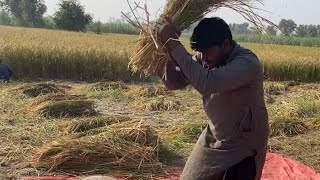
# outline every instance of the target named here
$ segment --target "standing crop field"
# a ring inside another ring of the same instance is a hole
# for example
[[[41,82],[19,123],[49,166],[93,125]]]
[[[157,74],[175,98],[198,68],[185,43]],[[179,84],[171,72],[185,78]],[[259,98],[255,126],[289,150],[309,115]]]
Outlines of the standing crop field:
[[[318,82],[320,79],[320,48],[302,47],[293,46],[273,45],[254,44],[246,43],[241,44],[250,49],[258,55],[263,64],[265,73],[269,80],[280,81],[287,80],[297,80],[305,82]]]
[[[133,74],[128,68],[128,63],[130,55],[137,43],[138,36],[109,34],[101,35],[89,34],[37,29],[16,28],[0,26],[0,57],[16,71],[15,78],[20,79],[31,78],[83,80],[116,80],[131,81],[142,80],[139,74]],[[316,82],[320,81],[320,48],[273,45],[269,45],[245,43],[240,44],[250,49],[255,52],[263,63],[266,76],[269,80],[298,80],[306,82]],[[182,40],[186,47],[189,47],[187,38]]]
[[[315,38],[309,37],[303,37],[283,36],[263,35],[245,34],[235,34],[234,37],[237,41],[242,42],[254,43],[269,44],[288,45],[295,46],[314,47],[320,47],[320,38],[318,37],[313,37]]]
[[[135,36],[123,35],[100,35],[68,32],[47,30],[18,28],[4,27],[0,27],[0,57],[14,69],[16,78],[49,78],[62,79],[85,80],[122,80],[126,81],[135,80],[141,80],[138,74],[133,75],[131,71],[129,71],[127,66],[129,55],[135,40]]]

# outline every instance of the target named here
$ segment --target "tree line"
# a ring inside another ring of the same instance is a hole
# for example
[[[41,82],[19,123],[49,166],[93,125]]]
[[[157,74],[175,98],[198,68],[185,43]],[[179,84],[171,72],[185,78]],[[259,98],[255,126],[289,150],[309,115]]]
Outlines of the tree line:
[[[276,36],[277,35],[300,37],[307,37],[309,38],[320,37],[320,25],[297,25],[293,20],[289,19],[282,19],[279,23],[278,25],[269,25],[262,30],[261,29],[254,26],[250,26],[249,23],[233,23],[228,25],[233,33],[233,34],[246,35],[250,35],[252,34],[257,35],[264,34]],[[197,26],[198,23],[195,23],[188,29],[183,32],[188,33],[192,33],[193,29]]]
[[[297,25],[293,20],[289,19],[282,19],[277,26],[274,26],[270,25],[265,28],[265,34],[272,35],[279,35],[299,37],[307,37],[309,38],[320,37],[320,25],[307,25],[301,24],[303,25]],[[249,27],[249,23],[243,23],[241,24],[229,24],[230,27],[234,34],[262,34],[264,33],[263,32],[258,29],[254,27]]]
[[[59,2],[58,9],[53,16],[44,16],[47,10],[44,0],[0,0],[0,24],[5,25],[17,26],[37,28],[60,29],[64,30],[77,31],[86,31],[88,25],[92,22],[93,18],[91,14],[86,13],[84,7],[80,4],[78,0],[60,0]]]
[[[110,33],[133,34],[139,34],[139,30],[133,26],[126,22],[125,18],[123,17],[117,19],[112,17],[110,17],[108,22],[104,23],[100,21],[93,22],[93,16],[90,14],[85,12],[85,8],[80,3],[78,0],[60,0],[58,5],[58,9],[53,16],[45,16],[47,9],[44,0],[0,0],[0,25],[16,26],[37,28],[56,29],[75,31],[88,31],[93,32],[98,34],[103,33]]]

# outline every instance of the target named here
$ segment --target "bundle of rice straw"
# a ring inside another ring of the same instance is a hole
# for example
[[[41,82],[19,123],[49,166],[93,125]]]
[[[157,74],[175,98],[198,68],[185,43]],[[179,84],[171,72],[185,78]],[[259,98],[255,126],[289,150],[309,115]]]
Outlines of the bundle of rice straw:
[[[90,90],[97,91],[102,91],[119,90],[123,90],[128,88],[126,84],[123,82],[120,81],[116,82],[101,82],[95,83],[91,85]]]
[[[32,106],[36,106],[49,101],[52,102],[62,101],[69,100],[86,100],[87,98],[86,96],[82,95],[76,95],[61,93],[49,93],[49,94],[38,96],[33,99],[30,100],[29,103]]]
[[[136,3],[136,7],[134,8],[128,3],[131,9],[131,13],[133,14],[134,20],[130,19],[125,13],[122,14],[128,18],[128,22],[140,29],[141,31],[137,50],[131,58],[129,66],[134,72],[140,72],[146,75],[149,75],[157,73],[161,73],[161,75],[166,76],[166,64],[170,58],[161,41],[159,36],[157,27],[155,27],[156,22],[150,22],[149,16],[150,16],[146,6],[142,7]],[[263,27],[263,22],[272,23],[266,19],[258,15],[254,12],[255,8],[252,3],[255,2],[262,3],[261,0],[168,0],[164,11],[163,15],[170,18],[175,25],[177,27],[183,30],[202,18],[207,14],[221,7],[227,7],[236,11],[248,20],[258,27]],[[139,9],[145,11],[146,17],[143,23],[141,23],[142,19],[137,15]]]
[[[156,149],[157,149],[160,141],[158,134],[154,128],[150,125],[149,124],[138,121],[132,120],[134,121],[123,122],[125,123],[114,124],[109,127],[113,130],[113,134],[115,134],[120,138],[128,141],[137,143],[143,146],[153,147],[151,148]]]
[[[16,87],[11,90],[16,91],[20,91],[24,94],[31,97],[37,97],[43,95],[45,95],[51,93],[65,93],[65,87],[59,84],[51,83],[27,83],[20,86]]]
[[[50,101],[39,104],[39,105],[32,109],[28,110],[27,114],[31,116],[34,116],[39,115],[46,118],[62,118],[83,117],[94,116],[98,115],[94,108],[94,102],[89,100],[68,100],[64,101],[59,101],[55,102]]]
[[[159,138],[154,129],[150,126],[142,124],[136,124],[136,122],[125,123],[114,126],[111,128],[105,128],[103,132],[92,136],[86,136],[76,139],[66,139],[55,142],[39,150],[39,152],[35,155],[33,165],[38,168],[44,168],[50,171],[56,170],[69,171],[77,171],[81,172],[88,171],[92,172],[96,170],[124,170],[144,172],[154,172],[161,171],[162,163],[159,162],[157,155],[158,142]],[[126,127],[131,124],[130,128]]]
[[[157,158],[157,154],[154,149],[150,147],[142,146],[139,144],[120,139],[115,139],[108,137],[103,134],[99,134],[101,135],[85,137],[79,140],[75,140],[73,139],[60,142],[56,142],[51,145],[40,150],[35,156],[34,166],[38,168],[44,168],[50,171],[56,170],[89,171],[93,171],[97,169],[134,170],[145,171],[156,171],[161,165]]]
[[[165,95],[171,95],[172,93],[172,92],[168,90],[165,86],[159,85],[157,86],[141,86],[130,89],[127,93],[129,95],[135,97],[153,97]]]
[[[134,102],[131,106],[134,110],[143,111],[167,111],[180,110],[181,106],[181,103],[178,101],[167,100],[162,97],[159,98],[146,101],[143,101],[139,100]]]
[[[81,120],[77,119],[76,119],[66,122],[61,125],[61,130],[67,134],[74,133],[79,133],[102,127],[108,126],[114,124],[122,123],[125,122],[133,120],[129,117],[123,116],[115,116],[113,117],[107,117],[89,118]]]

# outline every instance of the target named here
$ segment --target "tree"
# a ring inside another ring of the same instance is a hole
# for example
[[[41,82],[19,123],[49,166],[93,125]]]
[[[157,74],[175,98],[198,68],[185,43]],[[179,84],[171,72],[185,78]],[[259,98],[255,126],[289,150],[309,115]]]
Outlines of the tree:
[[[3,25],[11,25],[13,24],[13,20],[9,13],[5,11],[0,11],[0,24]]]
[[[84,31],[86,30],[86,26],[90,24],[92,21],[92,17],[90,14],[86,14],[85,11],[84,7],[76,0],[61,0],[59,4],[59,8],[57,12],[56,12],[54,16],[54,20],[58,28],[61,29],[72,31]]]
[[[263,33],[262,29],[258,28],[260,27],[254,26],[249,28],[251,29],[250,30],[251,34],[259,35]]]
[[[23,0],[22,2],[22,6],[24,19],[27,24],[27,26],[32,27],[43,27],[44,25],[44,21],[43,16],[44,14],[47,10],[47,8],[44,2],[44,0]]]
[[[44,24],[43,16],[47,9],[46,4],[45,6],[44,0],[0,0],[0,6],[4,9],[8,11],[15,17],[17,21],[17,25],[32,27],[42,27]]]
[[[307,37],[317,37],[318,33],[317,27],[314,25],[308,25],[307,32]]]
[[[0,3],[1,8],[7,11],[11,12],[12,15],[16,18],[17,22],[18,25],[22,25],[23,27],[24,23],[23,15],[21,8],[21,4],[22,0],[1,0]]]
[[[239,24],[238,27],[238,33],[241,34],[249,34],[250,32],[249,27],[249,23],[241,23],[243,24]]]
[[[273,36],[277,35],[277,28],[275,26],[269,25],[268,27],[267,25],[266,32],[268,35],[273,35]]]
[[[306,25],[299,25],[296,29],[295,33],[297,37],[306,37],[307,35],[308,30],[308,26]]]
[[[90,25],[89,30],[90,30],[95,33],[97,34],[101,34],[102,32],[102,24],[100,20],[97,22],[90,23],[92,24]]]
[[[236,34],[249,34],[250,32],[249,28],[249,24],[247,23],[244,23],[240,24],[231,24],[229,25],[232,32]]]
[[[286,36],[290,36],[295,30],[297,26],[297,25],[293,20],[289,19],[290,20],[282,19],[279,24],[279,28],[282,34]]]
[[[57,27],[54,21],[53,17],[49,16],[45,17],[44,18],[44,28],[49,29],[57,29]]]

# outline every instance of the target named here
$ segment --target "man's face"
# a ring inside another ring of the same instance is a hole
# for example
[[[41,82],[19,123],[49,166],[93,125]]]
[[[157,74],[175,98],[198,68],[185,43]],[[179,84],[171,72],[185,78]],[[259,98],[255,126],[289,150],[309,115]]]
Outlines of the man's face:
[[[207,49],[201,52],[202,56],[202,61],[205,66],[206,64],[206,68],[212,69],[223,65],[229,56],[233,49],[233,45],[232,44],[229,40],[225,40],[221,45],[217,45]]]
[[[225,60],[225,52],[222,46],[214,46],[201,52],[202,54],[202,62],[210,69],[212,69],[221,66]]]

